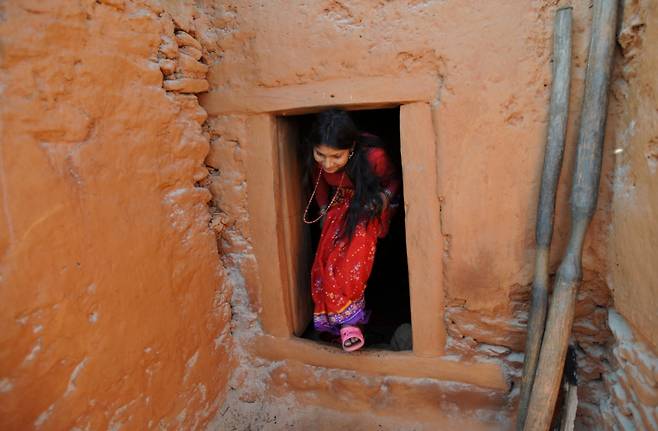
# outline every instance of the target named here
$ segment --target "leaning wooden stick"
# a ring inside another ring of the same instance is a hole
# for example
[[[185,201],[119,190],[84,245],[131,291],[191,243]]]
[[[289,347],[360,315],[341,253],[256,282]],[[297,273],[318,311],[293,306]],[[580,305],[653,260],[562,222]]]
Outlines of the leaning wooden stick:
[[[581,277],[581,260],[583,243],[586,231],[596,206],[600,176],[608,97],[609,80],[616,30],[617,0],[596,0],[594,5],[592,30],[585,85],[585,92],[581,117],[571,198],[572,229],[566,253],[558,271],[533,385],[524,430],[529,431],[544,431],[549,429],[557,397],[569,338],[573,324],[576,294]]]
[[[528,332],[526,343],[524,365],[521,386],[517,430],[522,430],[527,411],[543,334],[547,308],[549,256],[552,234],[556,191],[562,163],[569,105],[572,34],[572,7],[558,9],[555,16],[553,44],[553,79],[550,100],[546,147],[541,181],[536,224],[536,243],[535,272],[532,287],[532,298],[528,321]]]

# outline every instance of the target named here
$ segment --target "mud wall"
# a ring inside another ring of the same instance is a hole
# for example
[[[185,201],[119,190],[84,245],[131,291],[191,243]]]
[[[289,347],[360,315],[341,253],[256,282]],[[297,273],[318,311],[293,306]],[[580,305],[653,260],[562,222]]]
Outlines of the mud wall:
[[[564,2],[391,1],[369,2],[330,0],[316,0],[290,8],[286,2],[227,1],[213,10],[213,23],[221,29],[219,44],[221,60],[209,66],[210,93],[201,96],[201,103],[210,105],[217,95],[247,94],[256,89],[274,89],[347,78],[390,77],[415,75],[434,76],[440,89],[432,106],[442,195],[426,197],[440,200],[445,299],[445,312],[449,355],[456,360],[498,361],[505,366],[512,385],[507,407],[512,411],[516,389],[513,384],[521,368],[529,288],[533,267],[534,225],[549,99],[553,13]],[[260,306],[258,267],[272,262],[256,262],[250,240],[246,195],[268,193],[245,185],[244,163],[248,108],[209,117],[212,153],[206,162],[215,169],[210,188],[223,228],[219,243],[232,272],[239,301],[234,303],[236,336],[245,342],[262,332],[257,317]],[[596,402],[604,392],[601,358],[611,334],[607,327],[607,308],[611,302],[607,282],[606,237],[608,232],[612,149],[608,138],[599,205],[586,241],[584,261],[584,282],[578,300],[575,334],[582,377],[582,400],[589,404],[580,413],[595,422],[601,419]],[[339,377],[312,367],[291,367],[285,379],[271,376],[278,365],[261,360],[238,348],[236,352],[246,366],[235,373],[225,413],[258,411],[264,421],[275,392],[281,401],[286,393],[301,404],[330,405],[321,393]],[[568,239],[568,196],[589,37],[590,2],[576,1],[574,5],[574,51],[570,124],[563,172],[560,184],[552,256],[553,271],[557,266]],[[384,387],[365,377],[363,383],[351,385],[335,408],[347,409],[366,392],[375,401]],[[502,410],[501,393],[489,396],[496,403],[480,407]],[[307,383],[304,373],[310,373],[318,383]],[[448,411],[456,412],[465,405],[458,403]],[[611,109],[610,118],[618,117],[617,109]],[[420,388],[421,384],[409,382],[410,387]],[[615,123],[609,120],[609,135]]]
[[[649,343],[654,350],[658,350],[658,312],[658,285],[658,269],[655,264],[658,253],[658,165],[658,118],[656,108],[656,101],[658,97],[658,77],[655,72],[658,65],[658,54],[654,48],[658,42],[658,4],[654,1],[645,0],[631,2],[626,6],[624,21],[618,40],[622,48],[622,57],[620,65],[620,82],[613,88],[617,97],[623,105],[616,134],[615,146],[614,197],[612,204],[610,259],[612,263],[610,270],[616,308]]]
[[[125,1],[26,1],[4,1],[0,7],[1,103],[0,191],[2,195],[0,317],[0,426],[3,430],[120,429],[199,429],[220,408],[231,366],[227,355],[231,344],[229,293],[209,223],[208,190],[195,184],[209,174],[203,163],[208,150],[208,137],[201,128],[207,116],[192,93],[207,88],[203,55],[212,55],[213,31],[204,23],[202,11],[189,2]]]
[[[609,316],[609,325],[614,335],[614,340],[607,358],[611,367],[603,376],[607,396],[601,398],[598,403],[602,417],[601,428],[607,430],[658,430],[658,356],[652,348],[645,342],[637,337],[627,321],[615,311],[611,309]]]
[[[422,429],[414,421],[471,429],[499,429],[512,422],[521,362],[533,261],[534,223],[548,108],[552,19],[560,1],[361,1],[317,0],[291,8],[289,2],[112,0],[57,2],[11,1],[2,4],[2,147],[0,151],[0,187],[3,209],[0,351],[0,427],[10,429],[201,427],[214,415],[211,427],[301,425],[323,416],[329,425]],[[386,377],[308,366],[292,361],[271,362],[254,356],[246,347],[262,330],[257,316],[261,306],[259,268],[272,263],[255,261],[246,200],[269,192],[247,185],[244,158],[249,136],[249,112],[238,111],[207,116],[194,93],[211,91],[199,98],[203,107],[219,96],[348,78],[415,76],[433,76],[440,91],[432,104],[441,195],[427,198],[440,200],[445,297],[448,359],[459,361],[495,361],[505,366],[511,392],[494,391],[457,383]],[[592,429],[618,411],[630,422],[637,419],[629,405],[599,403],[617,387],[611,373],[646,371],[643,351],[655,354],[655,270],[646,256],[655,256],[656,185],[655,56],[645,54],[655,41],[655,1],[627,1],[609,116],[599,205],[585,243],[584,272],[574,328],[579,364],[580,423]],[[589,35],[590,2],[575,1],[572,94],[567,146],[558,199],[551,265],[557,266],[568,236],[568,196]],[[613,301],[621,316],[608,328],[608,308]],[[630,383],[626,396],[637,406],[638,389]],[[618,347],[633,344],[635,356]]]
[[[658,258],[658,112],[656,105],[658,98],[658,53],[655,48],[658,43],[658,2],[650,0],[626,2],[618,40],[621,48],[618,64],[618,79],[613,86],[613,93],[620,108],[615,129],[613,190],[609,247],[610,284],[613,292],[615,310],[611,310],[609,321],[614,337],[606,356],[607,364],[604,379],[607,396],[600,399],[600,407],[607,429],[637,429],[658,430],[658,336],[656,329],[658,322],[658,271],[655,264]]]

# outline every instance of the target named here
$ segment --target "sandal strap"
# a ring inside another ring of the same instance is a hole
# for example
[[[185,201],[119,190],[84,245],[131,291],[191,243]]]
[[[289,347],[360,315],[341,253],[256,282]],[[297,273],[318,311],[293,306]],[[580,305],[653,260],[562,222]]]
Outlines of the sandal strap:
[[[340,329],[341,339],[343,349],[349,352],[356,350],[360,348],[365,344],[364,337],[359,327],[353,326],[346,326]],[[358,340],[347,346],[346,343],[347,341],[352,339],[355,338]]]
[[[340,333],[342,338],[356,338],[363,339],[363,335],[361,331],[358,327],[352,326],[346,326],[342,328],[341,327]]]

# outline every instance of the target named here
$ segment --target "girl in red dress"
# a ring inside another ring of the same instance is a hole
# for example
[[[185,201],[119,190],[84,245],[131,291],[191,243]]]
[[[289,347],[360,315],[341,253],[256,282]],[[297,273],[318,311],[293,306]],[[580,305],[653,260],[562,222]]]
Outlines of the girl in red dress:
[[[303,217],[306,223],[322,222],[322,230],[311,272],[311,286],[314,305],[314,326],[316,330],[340,335],[343,348],[347,351],[357,350],[364,345],[364,337],[358,325],[367,323],[364,294],[374,261],[377,239],[386,236],[400,186],[399,178],[379,138],[371,134],[359,132],[346,111],[331,110],[319,114],[312,128],[308,141],[312,151],[308,158],[308,165],[313,181],[314,189]],[[320,209],[319,215],[310,219],[308,212],[311,202],[314,198]]]

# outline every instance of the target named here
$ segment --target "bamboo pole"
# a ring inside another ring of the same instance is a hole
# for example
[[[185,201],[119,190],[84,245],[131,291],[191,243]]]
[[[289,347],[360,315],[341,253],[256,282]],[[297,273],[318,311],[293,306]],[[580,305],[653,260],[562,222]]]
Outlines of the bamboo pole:
[[[583,243],[586,231],[596,206],[601,169],[602,151],[607,109],[609,80],[615,39],[617,19],[617,0],[595,0],[594,5],[593,22],[585,84],[585,91],[582,109],[571,198],[572,229],[566,253],[558,271],[542,344],[524,429],[528,431],[545,431],[549,428],[559,389],[569,337],[571,332],[574,317],[576,293],[581,277],[581,260]]]
[[[572,34],[572,7],[565,7],[557,10],[555,18],[553,41],[553,73],[546,144],[537,213],[536,228],[536,243],[535,270],[532,288],[532,298],[528,321],[528,332],[526,342],[523,373],[521,383],[519,410],[517,418],[517,430],[522,430],[526,416],[544,329],[547,309],[549,252],[552,237],[556,190],[562,164],[569,105]]]

